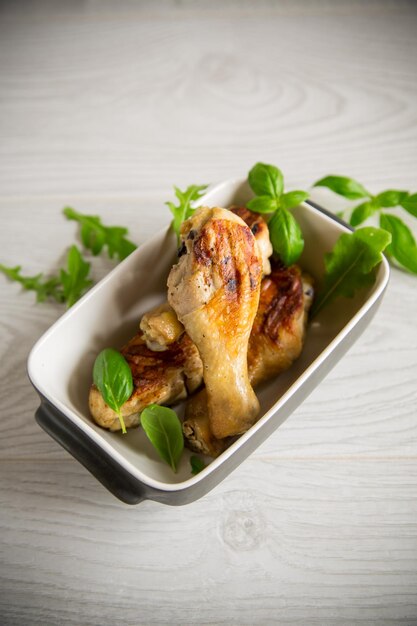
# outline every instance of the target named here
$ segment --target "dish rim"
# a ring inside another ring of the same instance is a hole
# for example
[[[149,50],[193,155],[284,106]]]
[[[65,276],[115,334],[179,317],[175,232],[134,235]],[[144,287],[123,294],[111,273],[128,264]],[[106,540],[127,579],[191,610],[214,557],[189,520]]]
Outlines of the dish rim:
[[[383,271],[371,294],[345,325],[321,352],[304,370],[290,386],[250,429],[244,433],[220,455],[214,459],[199,473],[179,482],[167,483],[153,478],[137,467],[101,436],[100,432],[94,428],[94,424],[84,421],[75,411],[53,395],[38,378],[35,368],[36,354],[45,342],[65,324],[67,319],[77,315],[78,310],[86,305],[101,290],[105,288],[114,275],[123,272],[124,264],[131,262],[132,255],[142,255],[146,246],[150,246],[169,231],[170,225],[159,230],[128,257],[109,272],[77,302],[50,326],[35,343],[28,356],[27,365],[27,373],[32,384],[41,396],[54,406],[88,437],[92,439],[101,449],[118,463],[134,478],[153,489],[164,492],[183,492],[207,478],[229,458],[249,439],[256,434],[271,417],[284,406],[289,399],[308,379],[337,347],[381,297],[389,281],[390,271],[388,262],[383,254],[381,265]],[[299,204],[308,208],[318,213],[331,223],[337,222],[340,228],[345,232],[352,232],[350,226],[325,209],[308,200]],[[199,199],[199,204],[204,204],[206,197],[226,187],[245,183],[245,179],[228,179],[209,186],[205,194]]]

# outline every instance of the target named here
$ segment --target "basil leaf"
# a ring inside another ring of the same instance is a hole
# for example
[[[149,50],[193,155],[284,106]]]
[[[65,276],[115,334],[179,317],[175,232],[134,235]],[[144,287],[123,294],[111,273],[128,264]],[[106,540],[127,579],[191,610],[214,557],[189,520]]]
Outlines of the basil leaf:
[[[373,202],[369,201],[370,202],[365,202],[356,207],[353,211],[350,218],[350,224],[355,227],[361,224],[367,219],[377,210],[377,206]]]
[[[392,190],[388,190],[379,194],[375,197],[375,201],[379,207],[384,208],[390,208],[398,206],[408,197],[408,192],[404,191]]]
[[[282,194],[284,187],[283,173],[277,167],[259,162],[249,171],[248,180],[250,186],[256,195],[261,196],[269,196],[277,198]]]
[[[345,197],[353,200],[371,196],[371,194],[359,183],[353,179],[346,177],[334,175],[325,177],[314,183],[313,187],[322,186],[327,187],[336,193]]]
[[[400,202],[400,205],[408,212],[414,216],[417,217],[417,193],[410,195],[405,199]]]
[[[295,191],[288,192],[283,194],[280,199],[282,208],[288,209],[297,206],[308,198],[310,196],[307,192],[299,190],[293,190]]]
[[[206,466],[206,465],[203,460],[199,457],[194,455],[193,454],[190,458],[191,472],[194,476],[195,475],[202,471]]]
[[[390,254],[403,266],[411,272],[417,274],[417,247],[416,242],[411,231],[400,218],[390,215],[380,214],[380,226],[390,233],[392,237],[392,241],[389,250]]]
[[[72,245],[68,253],[67,260],[67,272],[64,268],[60,270],[60,279],[63,289],[64,297],[68,307],[71,307],[83,294],[92,284],[91,280],[87,278],[90,270],[90,263],[84,261],[78,248],[74,245]]]
[[[314,302],[312,309],[312,315],[316,315],[324,306],[339,296],[352,297],[357,290],[365,286],[372,285],[375,279],[375,267],[382,261],[382,252],[391,241],[391,235],[384,230],[372,227],[364,227],[350,234],[346,233],[341,235],[330,253],[325,254],[325,272],[323,289]]]
[[[290,265],[296,262],[303,250],[304,242],[300,227],[291,213],[287,209],[279,208],[273,215],[268,224],[271,242],[274,250],[286,265]]]
[[[184,441],[182,431],[181,423],[177,415],[172,409],[154,404],[150,404],[143,411],[141,415],[141,424],[148,438],[163,460],[169,464],[174,472],[176,472],[178,463],[184,448]]]
[[[100,352],[95,361],[93,369],[93,377],[94,383],[100,392],[108,406],[117,413],[123,433],[126,433],[126,429],[122,415],[120,410],[122,405],[129,399],[133,391],[133,382],[131,370],[127,362],[121,353],[108,347]]]
[[[277,199],[269,196],[257,196],[249,201],[246,206],[252,211],[257,213],[261,213],[265,214],[274,212],[278,207],[278,203]]]

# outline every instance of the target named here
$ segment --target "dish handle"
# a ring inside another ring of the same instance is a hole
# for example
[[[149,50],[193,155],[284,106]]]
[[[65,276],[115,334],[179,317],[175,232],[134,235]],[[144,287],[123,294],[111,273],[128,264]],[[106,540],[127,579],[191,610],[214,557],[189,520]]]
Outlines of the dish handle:
[[[41,404],[35,414],[36,420],[41,427],[45,431],[62,446],[77,460],[100,482],[116,497],[127,504],[137,504],[145,499],[143,487],[140,482],[132,477],[127,471],[90,439],[80,429],[55,407],[48,402],[45,398],[41,398]]]

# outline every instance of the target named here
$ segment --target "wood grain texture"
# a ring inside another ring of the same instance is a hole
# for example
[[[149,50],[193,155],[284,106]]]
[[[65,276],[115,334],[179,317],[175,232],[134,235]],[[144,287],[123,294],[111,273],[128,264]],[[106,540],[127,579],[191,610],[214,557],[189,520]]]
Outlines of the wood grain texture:
[[[39,428],[32,417],[39,401],[25,373],[27,354],[38,337],[64,312],[60,305],[35,305],[33,296],[0,277],[0,623],[6,625],[153,624],[286,625],[417,624],[417,349],[415,277],[394,270],[385,298],[370,327],[325,380],[283,426],[222,484],[200,501],[179,509],[146,502],[132,509],[118,502]],[[140,244],[170,220],[164,201],[170,198],[172,184],[204,183],[244,175],[256,160],[276,163],[285,171],[288,188],[305,187],[331,171],[354,176],[372,190],[403,188],[416,191],[417,149],[416,5],[412,2],[305,1],[285,2],[90,2],[2,2],[0,11],[0,262],[22,265],[27,274],[58,269],[77,229],[59,214],[64,205],[101,215],[107,223],[130,224],[131,238]],[[93,275],[98,281],[114,265],[110,260],[95,259]],[[340,208],[338,199],[314,193],[331,208]]]

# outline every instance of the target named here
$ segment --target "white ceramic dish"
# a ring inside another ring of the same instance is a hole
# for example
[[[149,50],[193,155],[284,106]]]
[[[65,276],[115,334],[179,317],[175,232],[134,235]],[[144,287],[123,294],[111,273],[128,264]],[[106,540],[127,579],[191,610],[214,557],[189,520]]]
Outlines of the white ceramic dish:
[[[379,267],[375,284],[352,299],[335,301],[317,317],[311,325],[302,355],[289,370],[265,386],[258,395],[261,403],[262,416],[254,426],[195,477],[190,473],[189,452],[184,453],[177,475],[160,460],[140,428],[123,435],[108,432],[95,425],[89,416],[88,397],[93,362],[98,352],[105,347],[120,347],[136,331],[140,315],[166,299],[166,279],[170,268],[176,258],[176,240],[170,229],[157,234],[128,257],[66,313],[44,334],[31,351],[28,361],[28,374],[42,401],[36,415],[38,423],[88,469],[118,498],[132,504],[147,498],[170,504],[184,504],[204,495],[229,473],[281,424],[313,389],[358,337],[375,313],[388,281],[389,267],[385,258]],[[300,263],[315,279],[319,286],[323,270],[323,256],[348,227],[324,210],[310,203],[304,203],[293,211],[302,228],[306,244]],[[246,181],[227,181],[209,189],[199,203],[211,206],[229,206],[233,204],[245,204],[252,195]]]

